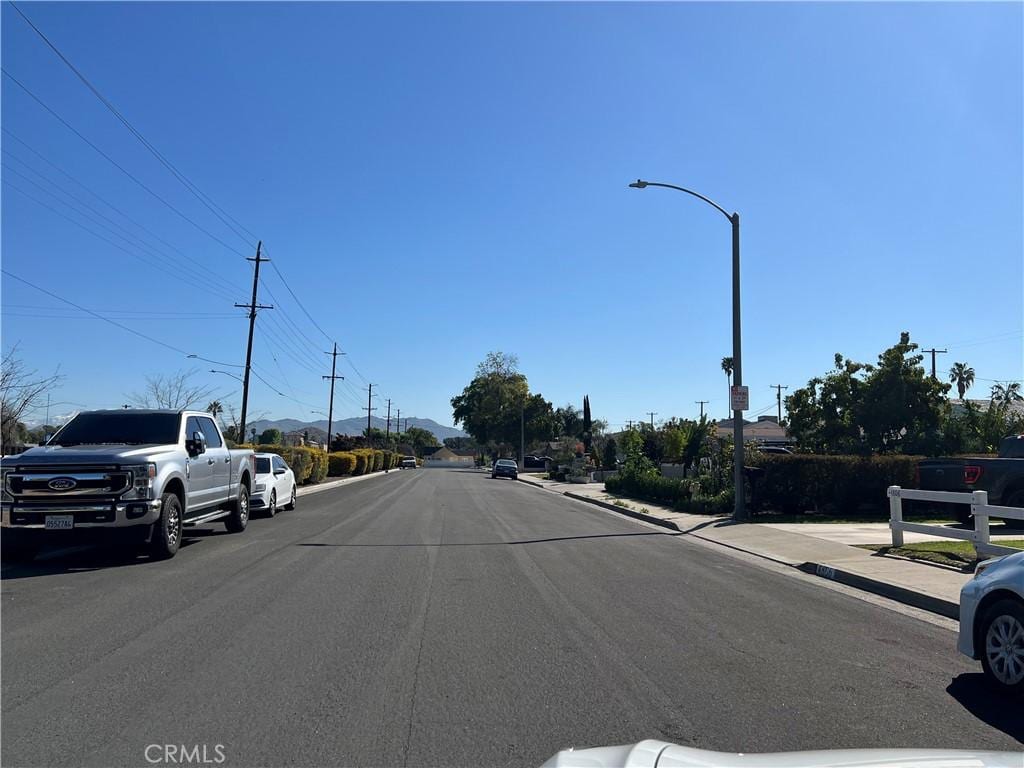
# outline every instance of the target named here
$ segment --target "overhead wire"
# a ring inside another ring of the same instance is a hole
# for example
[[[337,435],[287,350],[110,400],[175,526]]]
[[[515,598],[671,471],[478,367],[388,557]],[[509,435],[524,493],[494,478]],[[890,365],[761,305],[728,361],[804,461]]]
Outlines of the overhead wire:
[[[19,80],[12,75],[5,69],[0,66],[0,71],[67,128],[139,186],[187,222],[206,235],[237,255],[246,257],[245,253],[233,247],[196,222],[173,205],[128,171],[76,129]]]

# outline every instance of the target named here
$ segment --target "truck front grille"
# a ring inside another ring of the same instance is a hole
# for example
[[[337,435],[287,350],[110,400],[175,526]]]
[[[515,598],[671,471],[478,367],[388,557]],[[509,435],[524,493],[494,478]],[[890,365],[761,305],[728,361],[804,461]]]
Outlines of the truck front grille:
[[[14,469],[7,473],[6,489],[8,493],[17,498],[55,500],[65,498],[80,498],[117,496],[125,492],[131,486],[131,477],[129,471],[103,467],[67,467],[53,466],[27,469],[23,471]]]

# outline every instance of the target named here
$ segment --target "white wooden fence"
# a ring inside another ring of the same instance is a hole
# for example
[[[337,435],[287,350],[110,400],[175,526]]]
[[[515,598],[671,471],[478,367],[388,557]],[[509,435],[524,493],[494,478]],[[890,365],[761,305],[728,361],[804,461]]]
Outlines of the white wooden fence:
[[[929,491],[890,486],[887,491],[890,502],[890,526],[892,533],[892,543],[894,547],[903,545],[903,531],[910,531],[948,538],[971,541],[978,555],[990,556],[1012,554],[1022,550],[992,544],[990,540],[989,521],[991,517],[1005,519],[1024,520],[1024,508],[989,505],[987,491],[961,492]],[[943,526],[903,522],[902,503],[903,499],[923,501],[969,504],[974,523],[974,529],[960,529]]]

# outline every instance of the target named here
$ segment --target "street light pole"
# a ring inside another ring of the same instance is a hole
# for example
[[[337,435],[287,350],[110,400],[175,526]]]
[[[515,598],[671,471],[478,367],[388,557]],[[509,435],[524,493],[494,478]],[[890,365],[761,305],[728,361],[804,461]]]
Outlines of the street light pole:
[[[662,187],[677,190],[698,198],[716,209],[730,221],[732,229],[732,280],[733,384],[737,387],[742,385],[741,329],[740,302],[740,218],[737,212],[730,213],[712,200],[692,190],[670,184],[644,181],[639,179],[628,186],[642,190],[648,186]],[[734,517],[738,520],[746,520],[743,468],[744,451],[743,440],[743,411],[733,409],[734,455],[734,490],[735,496]]]

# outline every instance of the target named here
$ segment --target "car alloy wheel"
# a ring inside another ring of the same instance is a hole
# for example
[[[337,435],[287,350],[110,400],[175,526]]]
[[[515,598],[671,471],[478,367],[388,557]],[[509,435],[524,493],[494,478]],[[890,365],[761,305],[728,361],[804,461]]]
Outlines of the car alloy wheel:
[[[985,652],[988,666],[999,683],[1006,686],[1015,686],[1024,681],[1024,626],[1018,618],[1012,615],[1002,614],[993,619],[988,628],[985,639]]]
[[[164,533],[167,550],[173,551],[177,548],[181,534],[182,527],[180,514],[177,506],[169,505],[164,516]]]
[[[276,491],[272,491],[269,503],[268,511],[270,517],[274,517],[277,512],[277,504]]]

